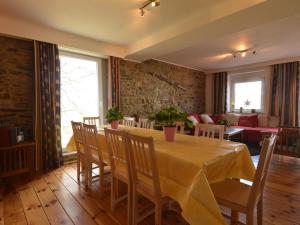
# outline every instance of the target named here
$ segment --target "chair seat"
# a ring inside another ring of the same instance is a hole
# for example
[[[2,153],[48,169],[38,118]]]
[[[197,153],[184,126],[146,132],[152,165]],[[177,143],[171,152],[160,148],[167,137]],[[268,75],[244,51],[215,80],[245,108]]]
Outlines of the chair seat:
[[[217,183],[211,185],[211,188],[218,203],[221,205],[229,207],[235,210],[245,212],[247,209],[248,201],[250,196],[251,190],[251,186],[245,184],[238,181],[239,180],[225,179],[227,180]]]
[[[151,200],[155,197],[155,192],[154,187],[153,180],[143,175],[139,174],[139,180],[137,184],[137,191],[143,195],[147,197]],[[167,195],[161,192],[161,197],[164,198],[168,197]]]

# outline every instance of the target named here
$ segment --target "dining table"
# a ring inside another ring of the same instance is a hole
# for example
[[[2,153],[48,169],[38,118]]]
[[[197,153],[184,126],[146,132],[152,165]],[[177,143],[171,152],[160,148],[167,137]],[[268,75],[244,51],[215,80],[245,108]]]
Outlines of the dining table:
[[[194,225],[225,225],[226,223],[212,191],[210,187],[211,184],[222,181],[228,178],[233,179],[243,179],[253,181],[255,173],[255,167],[253,163],[248,149],[246,144],[224,140],[180,134],[176,134],[174,142],[166,142],[162,131],[132,127],[119,126],[119,129],[141,136],[153,137],[157,164],[162,192],[179,203],[182,210],[182,215],[189,224]],[[109,159],[107,151],[107,146],[103,129],[99,129],[98,133],[101,149],[104,153],[103,156],[105,162],[109,163]],[[74,151],[75,147],[73,136],[68,143],[67,149]]]

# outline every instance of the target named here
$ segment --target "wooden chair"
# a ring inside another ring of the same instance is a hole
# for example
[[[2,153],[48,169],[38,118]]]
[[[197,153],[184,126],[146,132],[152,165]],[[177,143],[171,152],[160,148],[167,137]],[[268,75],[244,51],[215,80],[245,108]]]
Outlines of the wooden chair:
[[[231,208],[231,224],[237,224],[238,220],[238,212],[246,213],[247,220],[247,225],[254,225],[254,212],[257,207],[257,224],[262,225],[263,211],[263,192],[271,160],[274,150],[276,142],[277,137],[278,136],[274,135],[268,139],[265,139],[262,146],[261,153],[258,165],[253,184],[252,186],[242,183],[237,180],[233,179],[227,179],[224,181],[211,185],[212,190],[218,203],[223,206]]]
[[[80,175],[84,170],[85,178],[85,183],[86,189],[88,186],[88,176],[86,168],[87,160],[87,155],[85,151],[84,145],[84,141],[82,129],[82,124],[81,122],[77,122],[71,121],[73,131],[73,135],[75,143],[77,154],[77,179],[80,183]]]
[[[293,157],[297,157],[300,158],[300,127],[280,127],[279,129],[278,136],[278,140],[275,149],[275,154],[285,155]]]
[[[104,186],[103,187],[104,179],[104,168],[109,165],[106,165],[103,160],[102,151],[100,147],[99,138],[97,133],[97,129],[96,125],[93,125],[83,124],[82,129],[83,133],[84,143],[85,150],[87,154],[87,165],[86,167],[88,175],[87,177],[88,181],[88,187],[91,187],[92,183],[93,175],[92,177],[93,164],[97,165],[99,169],[100,194],[103,196],[103,192]]]
[[[136,123],[135,122],[135,118],[133,117],[124,117],[122,124],[122,125],[126,126],[135,127]]]
[[[127,144],[127,132],[113,129],[105,128],[105,134],[106,140],[108,147],[112,177],[111,182],[111,210],[114,211],[116,204],[123,200],[127,198],[128,202],[128,224],[132,224],[132,198],[131,196],[132,192],[131,171],[129,161],[129,157],[127,149],[126,150]],[[118,184],[119,180],[128,185],[128,194],[118,197]]]
[[[102,126],[101,125],[101,123],[100,116],[97,116],[93,117],[83,117],[83,122],[84,124],[95,125],[98,127]]]
[[[135,135],[129,133],[128,136],[127,148],[129,152],[131,168],[132,180],[133,184],[132,195],[133,221],[133,225],[137,224],[145,218],[152,214],[154,211],[155,215],[155,225],[161,225],[162,207],[167,201],[166,196],[161,193],[159,176],[157,166],[155,155],[154,145],[152,137],[143,137]],[[139,216],[137,202],[138,204],[138,194],[142,195],[151,201],[155,204],[155,210],[151,210]]]
[[[152,129],[154,129],[154,121],[151,121],[148,119],[139,118],[138,125],[139,128]]]
[[[224,125],[209,124],[205,124],[199,123],[195,126],[195,131],[194,136],[200,136],[198,135],[205,137],[212,138],[216,138],[217,135],[218,139],[223,140],[224,138]]]
[[[176,129],[177,133],[184,134],[184,130],[185,126],[184,122],[176,122]]]

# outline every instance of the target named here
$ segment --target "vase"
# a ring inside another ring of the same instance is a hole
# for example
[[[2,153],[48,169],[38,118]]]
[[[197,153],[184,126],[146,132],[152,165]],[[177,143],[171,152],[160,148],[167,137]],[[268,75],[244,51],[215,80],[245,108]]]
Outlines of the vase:
[[[114,120],[116,121],[112,121],[111,124],[111,128],[114,129],[118,129],[118,120]]]
[[[176,131],[176,127],[163,127],[164,134],[165,138],[166,141],[170,142],[174,142]]]

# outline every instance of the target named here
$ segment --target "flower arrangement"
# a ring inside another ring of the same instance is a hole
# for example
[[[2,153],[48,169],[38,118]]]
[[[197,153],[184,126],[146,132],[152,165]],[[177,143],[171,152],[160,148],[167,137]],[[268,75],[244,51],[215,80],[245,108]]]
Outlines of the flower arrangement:
[[[118,121],[123,119],[124,117],[123,113],[116,107],[113,107],[109,109],[106,115],[107,122],[111,124],[112,128],[117,129],[118,127]]]
[[[153,121],[155,121],[155,126],[159,128],[164,127],[174,127],[176,126],[176,122],[184,122],[188,127],[192,127],[193,126],[192,121],[191,122],[188,118],[188,114],[186,112],[182,112],[178,109],[174,107],[167,107],[162,109],[158,112],[149,116],[149,119]]]

